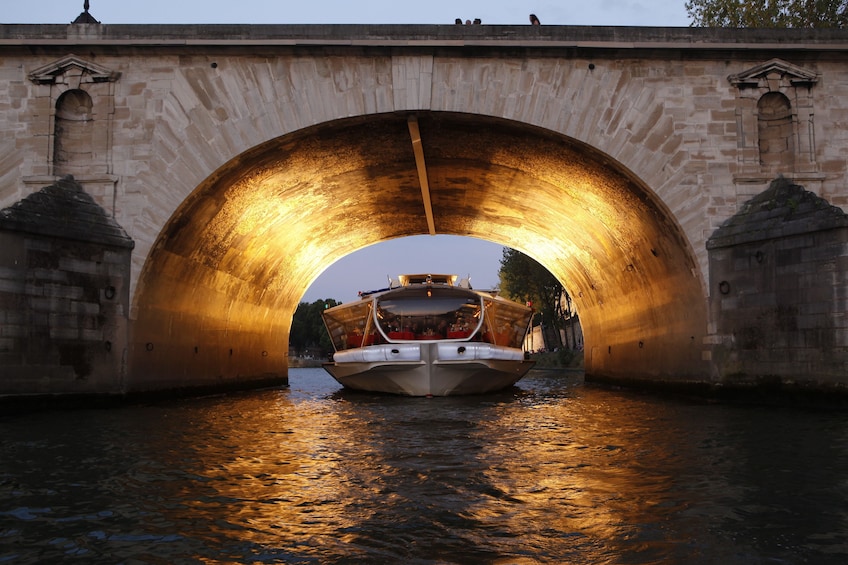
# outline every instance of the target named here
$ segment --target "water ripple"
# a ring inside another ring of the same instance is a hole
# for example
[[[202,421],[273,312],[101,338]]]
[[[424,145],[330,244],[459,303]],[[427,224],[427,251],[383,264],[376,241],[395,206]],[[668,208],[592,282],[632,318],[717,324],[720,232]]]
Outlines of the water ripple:
[[[534,371],[510,391],[488,396],[420,399],[342,391],[321,370],[292,370],[292,388],[102,410],[32,414],[0,420],[0,563],[401,563],[575,563],[844,563],[848,557],[848,419],[844,413],[696,404],[583,386],[578,375]]]

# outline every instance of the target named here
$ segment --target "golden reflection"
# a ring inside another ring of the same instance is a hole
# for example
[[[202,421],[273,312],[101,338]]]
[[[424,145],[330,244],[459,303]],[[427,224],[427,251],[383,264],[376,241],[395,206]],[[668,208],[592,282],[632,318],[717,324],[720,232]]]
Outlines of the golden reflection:
[[[476,433],[480,435],[482,448],[475,456],[487,468],[485,476],[498,496],[481,498],[467,513],[483,523],[498,522],[505,530],[526,531],[528,523],[541,525],[536,535],[541,539],[577,535],[613,546],[630,543],[633,537],[632,525],[645,523],[645,515],[652,515],[653,507],[667,505],[666,492],[672,477],[651,472],[649,461],[639,465],[637,453],[649,453],[661,460],[673,460],[673,454],[663,452],[662,442],[658,442],[660,431],[652,421],[637,422],[628,410],[629,403],[623,401],[618,405],[597,405],[587,414],[585,403],[577,403],[584,412],[577,413],[572,403],[564,401],[516,407],[503,411],[502,420],[482,421]],[[487,437],[497,437],[498,441],[481,441]],[[522,512],[515,512],[516,503],[521,504]]]
[[[351,561],[380,555],[382,543],[387,555],[435,559],[449,554],[461,562],[464,554],[484,548],[493,555],[575,556],[576,563],[598,563],[606,556],[651,549],[677,540],[652,536],[652,525],[683,513],[672,487],[676,463],[691,464],[691,454],[678,460],[673,436],[666,439],[662,413],[649,403],[606,393],[587,394],[579,401],[556,395],[509,393],[487,397],[420,399],[338,394],[327,398],[291,400],[285,390],[276,395],[264,394],[232,403],[238,411],[217,400],[208,411],[193,418],[194,451],[177,455],[184,479],[167,483],[183,490],[173,496],[184,504],[170,508],[167,518],[173,522],[202,524],[211,539],[232,538],[240,547],[269,548],[289,547],[296,556],[347,555]],[[535,385],[544,389],[544,376]]]
[[[208,414],[206,420],[198,422],[194,433],[198,440],[193,453],[188,455],[189,467],[184,469],[190,481],[180,483],[186,491],[177,495],[185,505],[171,510],[173,521],[203,523],[212,538],[229,537],[240,543],[247,542],[258,546],[276,547],[283,541],[293,546],[304,545],[338,552],[337,546],[344,544],[345,530],[355,530],[375,513],[379,507],[358,505],[366,489],[368,498],[378,496],[369,480],[351,475],[345,453],[338,450],[345,445],[356,445],[358,437],[368,438],[367,422],[347,420],[320,400],[291,402],[283,390],[274,403],[261,402],[245,413]],[[287,422],[311,423],[293,429]],[[204,461],[215,461],[212,466],[204,466]]]

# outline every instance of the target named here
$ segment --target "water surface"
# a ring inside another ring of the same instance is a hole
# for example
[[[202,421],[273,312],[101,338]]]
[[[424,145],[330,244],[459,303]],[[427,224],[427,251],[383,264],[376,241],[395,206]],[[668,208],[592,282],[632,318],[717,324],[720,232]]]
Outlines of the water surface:
[[[0,419],[0,563],[439,563],[724,563],[848,563],[848,414],[843,412],[706,404],[586,386],[578,374],[534,371],[511,390],[494,395],[446,398],[405,398],[342,391],[322,369],[292,369],[291,387],[111,409],[42,412]]]

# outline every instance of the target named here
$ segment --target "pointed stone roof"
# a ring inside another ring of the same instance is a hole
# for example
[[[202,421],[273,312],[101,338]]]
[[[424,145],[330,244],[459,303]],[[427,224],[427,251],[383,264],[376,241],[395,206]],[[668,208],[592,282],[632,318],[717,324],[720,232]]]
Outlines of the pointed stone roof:
[[[822,230],[848,227],[848,216],[841,209],[783,177],[779,177],[770,184],[769,188],[745,203],[737,214],[727,220],[715,231],[706,244],[708,249],[726,247],[758,241],[798,235]]]
[[[775,58],[740,73],[728,76],[728,80],[735,86],[740,88],[757,87],[762,83],[766,83],[770,79],[777,78],[788,81],[792,86],[811,86],[817,82],[819,78],[817,73],[780,59]]]
[[[58,77],[71,73],[77,73],[86,79],[82,82],[104,82],[115,81],[120,77],[120,73],[81,58],[75,55],[70,54],[47,65],[38,68],[29,73],[30,80],[38,84],[48,84],[55,83]]]
[[[32,194],[10,207],[0,210],[0,230],[25,232],[31,234],[68,239],[125,248],[134,248],[134,242],[117,222],[85,192],[72,176],[68,175],[55,183]]]
[[[89,0],[85,0],[84,5],[84,11],[71,23],[76,24],[84,23],[88,24],[91,23],[96,24],[101,23],[93,17],[89,12],[90,5],[89,4]]]

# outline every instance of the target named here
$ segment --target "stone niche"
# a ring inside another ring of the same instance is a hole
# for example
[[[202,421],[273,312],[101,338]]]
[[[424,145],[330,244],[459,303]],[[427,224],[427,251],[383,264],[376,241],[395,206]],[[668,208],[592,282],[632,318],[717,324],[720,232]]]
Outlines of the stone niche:
[[[748,386],[752,384],[821,391],[848,390],[848,218],[842,210],[786,179],[778,178],[763,192],[746,203],[738,214],[726,221],[707,242],[710,268],[710,306],[715,338],[712,354],[719,381],[725,384]]]
[[[0,395],[121,393],[123,388],[127,344],[131,255],[134,243],[121,227],[93,200],[70,175],[0,211]]]

